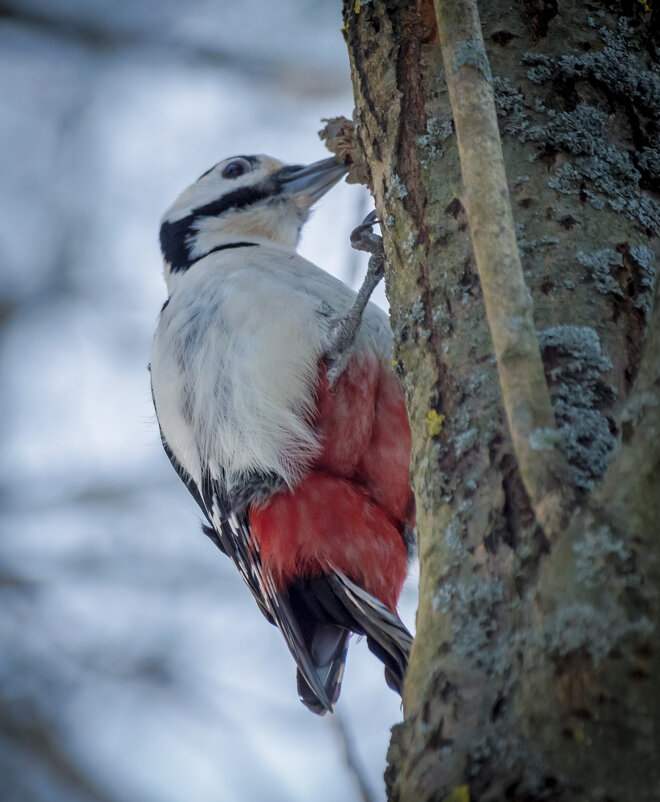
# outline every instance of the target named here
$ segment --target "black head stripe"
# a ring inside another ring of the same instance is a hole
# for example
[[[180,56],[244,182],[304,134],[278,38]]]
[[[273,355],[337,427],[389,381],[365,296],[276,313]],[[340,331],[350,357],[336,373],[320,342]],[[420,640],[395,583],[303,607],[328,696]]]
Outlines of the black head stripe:
[[[161,250],[164,258],[171,266],[171,272],[187,270],[196,259],[192,258],[189,244],[196,232],[195,221],[205,217],[218,217],[227,212],[244,209],[263,200],[279,195],[280,187],[267,179],[264,183],[254,186],[241,187],[211,202],[196,208],[188,215],[173,223],[167,221],[161,224],[160,239]]]
[[[217,217],[227,211],[237,209],[242,209],[258,202],[278,193],[279,189],[272,185],[268,182],[261,185],[242,187],[226,194],[219,198],[207,204],[193,209],[192,214],[193,217],[203,217],[208,216]]]

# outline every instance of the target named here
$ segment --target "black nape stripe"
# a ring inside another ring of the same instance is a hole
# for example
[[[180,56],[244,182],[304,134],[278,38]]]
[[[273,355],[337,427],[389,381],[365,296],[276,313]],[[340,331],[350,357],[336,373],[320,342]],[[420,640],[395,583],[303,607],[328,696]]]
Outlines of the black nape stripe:
[[[196,258],[193,263],[197,262],[209,255],[213,253],[228,249],[231,249],[245,247],[256,247],[260,244],[258,243],[243,241],[228,243],[214,247],[204,254]]]
[[[165,261],[169,263],[172,272],[187,269],[192,262],[186,240],[192,232],[192,225],[194,218],[189,215],[174,223],[162,222],[160,230],[160,243],[161,251]]]

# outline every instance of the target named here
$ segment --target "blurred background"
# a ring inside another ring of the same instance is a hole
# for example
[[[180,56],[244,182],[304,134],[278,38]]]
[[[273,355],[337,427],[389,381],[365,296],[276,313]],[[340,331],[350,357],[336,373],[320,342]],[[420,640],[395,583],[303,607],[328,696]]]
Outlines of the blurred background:
[[[383,800],[383,773],[390,726],[401,718],[400,701],[384,684],[381,665],[360,642],[352,644],[338,716],[314,717],[297,700],[293,662],[279,633],[265,622],[232,566],[199,531],[199,512],[162,453],[151,403],[147,368],[152,333],[165,295],[157,237],[160,216],[177,194],[212,164],[232,154],[265,152],[298,164],[328,156],[317,137],[322,118],[353,112],[348,61],[342,37],[339,0],[188,0],[18,0],[0,3],[0,796],[1,802],[167,802]],[[300,252],[356,287],[365,265],[349,249],[348,233],[371,208],[364,189],[340,184],[323,200],[305,232]],[[401,615],[413,627],[416,580],[407,582]]]

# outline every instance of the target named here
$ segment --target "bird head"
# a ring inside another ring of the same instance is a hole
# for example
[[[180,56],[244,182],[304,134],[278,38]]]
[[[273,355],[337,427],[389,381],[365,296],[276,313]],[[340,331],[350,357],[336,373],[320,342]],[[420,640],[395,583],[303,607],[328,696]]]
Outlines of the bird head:
[[[237,156],[219,162],[182,193],[166,212],[161,221],[160,240],[167,277],[171,274],[184,271],[206,254],[224,244],[250,239],[267,240],[292,248],[296,247],[302,226],[307,219],[311,206],[347,172],[347,168],[330,158],[306,166],[285,164],[267,155]]]

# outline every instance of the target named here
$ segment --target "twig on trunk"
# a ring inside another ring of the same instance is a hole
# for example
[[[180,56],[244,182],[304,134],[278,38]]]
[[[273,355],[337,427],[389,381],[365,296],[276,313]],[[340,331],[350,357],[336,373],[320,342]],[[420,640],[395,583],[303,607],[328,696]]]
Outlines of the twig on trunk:
[[[508,424],[522,480],[540,524],[549,538],[557,537],[564,528],[573,506],[573,493],[547,386],[532,314],[532,302],[524,280],[517,244],[492,89],[492,79],[483,41],[476,0],[434,0],[447,83],[454,119],[465,191],[464,199],[478,271],[497,362],[498,372]]]

